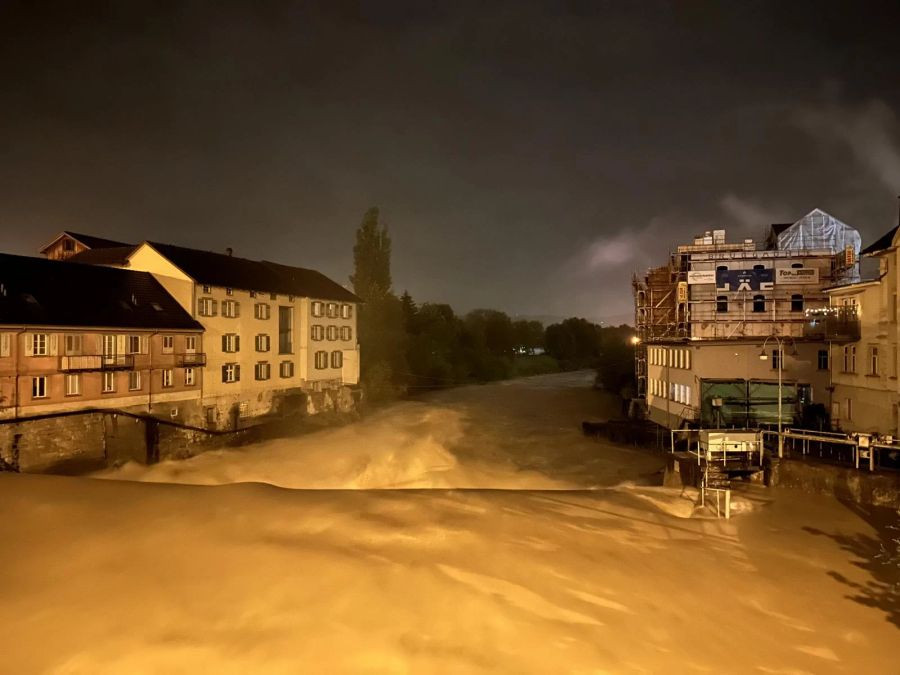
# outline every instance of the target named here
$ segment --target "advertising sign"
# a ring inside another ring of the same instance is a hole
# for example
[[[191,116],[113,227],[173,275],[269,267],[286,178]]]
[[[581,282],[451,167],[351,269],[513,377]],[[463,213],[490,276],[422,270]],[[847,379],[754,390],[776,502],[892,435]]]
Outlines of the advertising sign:
[[[772,267],[763,269],[737,270],[716,270],[716,285],[718,291],[746,291],[771,290],[774,285],[774,276]]]
[[[819,268],[781,268],[776,270],[775,282],[783,284],[819,284]]]
[[[700,270],[696,271],[689,271],[687,279],[688,284],[712,284],[716,282],[716,272],[713,270]]]

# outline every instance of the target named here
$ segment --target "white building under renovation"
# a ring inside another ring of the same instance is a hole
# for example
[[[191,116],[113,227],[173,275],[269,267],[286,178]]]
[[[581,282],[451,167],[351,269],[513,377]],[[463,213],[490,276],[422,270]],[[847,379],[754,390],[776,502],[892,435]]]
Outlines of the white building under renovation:
[[[773,225],[765,241],[727,242],[724,229],[707,232],[672,252],[666,264],[634,279],[636,322],[640,342],[635,355],[640,397],[645,397],[649,419],[670,429],[686,426],[720,427],[727,426],[752,427],[778,423],[779,373],[782,379],[782,423],[790,424],[801,415],[827,409],[830,404],[830,352],[827,337],[840,342],[842,335],[826,335],[826,329],[835,327],[828,314],[829,298],[824,289],[859,280],[858,259],[861,240],[858,231],[817,208],[793,224]]]

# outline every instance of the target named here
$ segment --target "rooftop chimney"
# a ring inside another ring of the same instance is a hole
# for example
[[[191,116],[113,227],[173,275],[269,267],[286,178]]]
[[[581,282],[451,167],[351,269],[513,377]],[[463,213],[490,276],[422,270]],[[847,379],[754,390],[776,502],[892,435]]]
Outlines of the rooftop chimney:
[[[229,257],[233,255],[233,250],[231,247],[227,247],[226,249],[226,253]]]

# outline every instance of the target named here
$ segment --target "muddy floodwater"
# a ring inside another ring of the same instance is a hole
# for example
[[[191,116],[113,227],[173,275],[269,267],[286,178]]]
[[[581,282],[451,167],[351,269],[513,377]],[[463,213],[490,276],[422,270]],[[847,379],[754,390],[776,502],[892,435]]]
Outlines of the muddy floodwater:
[[[0,612],[5,647],[0,673],[659,673],[897,673],[898,625],[896,560],[883,553],[890,529],[875,530],[866,510],[823,497],[746,485],[737,499],[737,515],[727,523],[695,509],[690,495],[657,486],[661,457],[583,437],[581,420],[606,417],[614,403],[591,387],[591,373],[574,373],[444,391],[399,403],[348,426],[148,467],[129,465],[90,478],[0,475],[0,562],[5,586]]]

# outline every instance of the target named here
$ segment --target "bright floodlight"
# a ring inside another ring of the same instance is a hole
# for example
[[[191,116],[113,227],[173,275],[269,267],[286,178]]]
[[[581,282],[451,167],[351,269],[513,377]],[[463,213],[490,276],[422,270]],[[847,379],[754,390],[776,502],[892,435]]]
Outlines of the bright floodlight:
[[[637,336],[633,336],[629,339],[632,345],[636,345],[640,343],[640,338]]]

